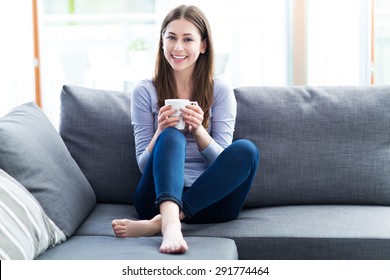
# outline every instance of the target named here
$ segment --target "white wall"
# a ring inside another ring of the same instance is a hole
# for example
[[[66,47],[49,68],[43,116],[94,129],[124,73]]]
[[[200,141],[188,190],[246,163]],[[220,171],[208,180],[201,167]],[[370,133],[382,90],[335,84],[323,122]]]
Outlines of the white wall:
[[[35,101],[34,59],[33,46],[33,34],[32,5],[31,1],[19,0],[3,1],[1,5],[0,14],[0,35],[1,39],[0,48],[0,116],[2,116],[11,110],[15,106],[31,101]]]

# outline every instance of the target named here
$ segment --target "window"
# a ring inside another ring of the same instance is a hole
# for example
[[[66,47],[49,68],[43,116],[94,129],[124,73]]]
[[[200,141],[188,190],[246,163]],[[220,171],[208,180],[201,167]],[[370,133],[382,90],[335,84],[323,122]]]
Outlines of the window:
[[[249,0],[239,1],[227,0],[222,2],[203,0],[186,1],[180,0],[149,0],[145,1],[105,0],[72,0],[52,1],[46,0],[42,2],[41,30],[40,34],[43,108],[54,124],[58,123],[59,95],[63,84],[71,84],[95,88],[125,91],[130,91],[136,83],[143,79],[152,78],[161,22],[168,11],[181,4],[193,4],[200,7],[210,21],[216,50],[216,72],[223,75],[234,87],[246,85],[288,85],[289,70],[288,66],[288,28],[289,24],[288,1],[284,0],[269,1]]]
[[[390,2],[385,0],[375,0],[374,5],[374,39],[375,37],[374,46],[374,78],[375,84],[383,85],[384,84],[390,84]]]
[[[41,92],[43,109],[54,125],[58,125],[61,86],[65,84],[122,91],[130,91],[139,80],[152,77],[159,31],[161,22],[166,13],[179,4],[193,4],[199,6],[207,15],[212,28],[216,52],[216,71],[230,81],[233,87],[259,85],[275,86],[292,85],[347,85],[370,84],[373,69],[375,84],[390,84],[390,4],[385,0],[274,0],[229,0],[223,1],[191,0],[37,0],[39,11]],[[0,87],[0,116],[18,104],[34,100],[34,71],[32,21],[31,6],[19,0],[5,2],[6,7],[0,11],[0,26],[3,39],[0,53],[2,60]]]
[[[0,70],[0,117],[4,115],[17,105],[27,102],[34,101],[35,97],[34,83],[33,56],[33,30],[31,26],[32,19],[31,0],[27,3],[23,0],[17,0],[13,1],[5,1],[2,5],[0,12],[0,32],[1,36],[0,51],[0,59],[1,63]]]
[[[312,85],[351,85],[366,84],[370,82],[371,68],[371,54],[370,43],[371,39],[369,31],[371,11],[370,0],[364,0],[359,1],[353,0],[311,0],[307,2],[307,25],[308,47],[307,59],[308,63],[307,68],[307,84]]]

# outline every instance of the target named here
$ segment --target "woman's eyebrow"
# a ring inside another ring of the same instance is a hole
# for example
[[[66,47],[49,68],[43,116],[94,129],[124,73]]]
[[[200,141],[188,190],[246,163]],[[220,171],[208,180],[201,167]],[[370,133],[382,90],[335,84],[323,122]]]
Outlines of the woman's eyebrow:
[[[191,33],[186,33],[184,34],[182,35],[184,36],[195,36]],[[175,35],[176,37],[176,33],[172,32],[166,32],[170,35]]]

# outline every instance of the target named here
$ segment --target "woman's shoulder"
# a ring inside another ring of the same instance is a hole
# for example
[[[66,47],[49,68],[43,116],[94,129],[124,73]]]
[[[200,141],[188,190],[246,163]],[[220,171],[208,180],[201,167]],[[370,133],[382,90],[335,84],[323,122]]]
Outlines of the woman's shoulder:
[[[214,84],[214,95],[215,99],[227,97],[225,96],[234,96],[234,92],[232,87],[230,83],[221,76],[220,75],[216,75],[213,80]]]
[[[145,102],[147,101],[150,104],[154,103],[157,99],[156,100],[157,96],[156,89],[151,79],[146,79],[139,81],[134,87],[132,91],[132,100],[135,102],[142,100]]]
[[[146,79],[139,81],[133,88],[132,93],[133,91],[133,95],[135,94],[140,95],[138,94],[144,95],[148,95],[152,96],[156,94],[156,89],[152,80],[150,79]]]
[[[155,91],[155,88],[152,80],[150,79],[146,79],[139,81],[134,87],[132,91],[134,92],[143,91]]]

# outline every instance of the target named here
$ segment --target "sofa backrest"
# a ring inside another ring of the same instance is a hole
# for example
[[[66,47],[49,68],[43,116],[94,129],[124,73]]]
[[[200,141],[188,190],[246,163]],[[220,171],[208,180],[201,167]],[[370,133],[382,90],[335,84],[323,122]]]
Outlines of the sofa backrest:
[[[260,167],[245,205],[251,207],[294,204],[369,204],[390,205],[390,86],[363,86],[349,87],[245,87],[235,89],[238,106],[238,114],[234,139],[245,138],[250,139],[259,147],[261,156]]]
[[[69,151],[90,183],[95,192],[97,202],[110,203],[120,203],[127,204],[132,203],[132,196],[140,177],[140,172],[136,161],[133,131],[130,116],[130,93],[92,89],[73,86],[64,86],[61,93],[60,133]]]
[[[260,167],[245,204],[249,207],[302,204],[369,204],[390,205],[390,86],[362,87],[248,87],[235,89],[238,107],[237,123],[234,139],[245,138],[251,140],[259,147],[261,155]],[[61,112],[60,133],[68,149],[93,188],[98,202],[113,203],[132,203],[132,197],[141,175],[136,162],[133,132],[130,116],[130,93],[91,89],[73,86],[64,86],[61,95]]]

